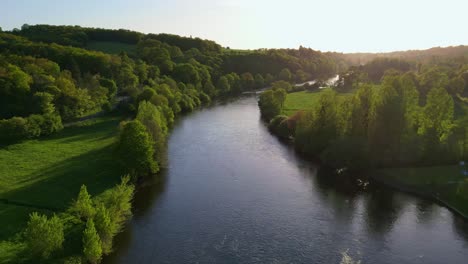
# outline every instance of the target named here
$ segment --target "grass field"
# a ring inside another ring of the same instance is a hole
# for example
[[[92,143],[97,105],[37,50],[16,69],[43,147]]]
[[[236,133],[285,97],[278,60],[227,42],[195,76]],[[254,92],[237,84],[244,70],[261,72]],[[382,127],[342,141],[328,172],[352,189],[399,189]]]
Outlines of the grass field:
[[[136,49],[136,45],[129,44],[116,42],[104,41],[93,41],[88,43],[87,48],[87,49],[100,51],[106,53],[114,54],[118,54],[122,51],[124,51],[128,54],[131,55],[135,53]]]
[[[290,116],[298,111],[302,110],[306,110],[313,109],[322,93],[331,88],[327,88],[312,92],[305,91],[290,93],[287,95],[283,110],[283,114]],[[346,96],[352,93],[339,93],[339,96]]]
[[[0,204],[0,240],[5,240],[24,228],[30,213],[34,211],[51,212],[55,211],[59,212],[68,207],[79,191],[81,185],[86,184],[91,195],[98,194],[118,183],[122,175],[119,167],[112,154],[112,144],[115,142],[120,118],[107,116],[90,121],[85,121],[79,125],[67,128],[61,132],[50,137],[37,140],[31,140],[1,148],[0,153]],[[20,203],[28,206],[13,205],[13,203]]]

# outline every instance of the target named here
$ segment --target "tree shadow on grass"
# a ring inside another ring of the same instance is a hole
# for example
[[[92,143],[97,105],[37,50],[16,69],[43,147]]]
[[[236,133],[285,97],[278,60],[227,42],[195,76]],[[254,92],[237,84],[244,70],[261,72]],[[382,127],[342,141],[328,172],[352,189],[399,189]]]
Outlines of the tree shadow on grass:
[[[66,160],[41,171],[39,175],[29,175],[25,177],[29,179],[34,178],[41,179],[25,187],[9,191],[2,194],[2,198],[10,200],[34,205],[43,206],[65,210],[76,197],[82,184],[86,185],[90,194],[94,196],[118,184],[123,173],[123,170],[114,157],[113,152],[113,144]],[[28,218],[28,214],[22,214],[12,223],[8,223],[11,227],[9,233],[13,234],[16,231],[20,231],[25,225]],[[18,210],[9,210],[5,212],[0,212],[0,218],[6,217],[10,217],[9,214],[16,214]]]

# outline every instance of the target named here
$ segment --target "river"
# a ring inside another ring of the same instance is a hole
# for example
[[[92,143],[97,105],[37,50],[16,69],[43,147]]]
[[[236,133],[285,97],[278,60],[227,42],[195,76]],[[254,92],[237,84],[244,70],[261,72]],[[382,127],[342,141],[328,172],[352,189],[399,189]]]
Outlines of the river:
[[[431,202],[387,189],[372,187],[365,191],[345,186],[338,187],[325,176],[317,174],[316,166],[298,157],[292,149],[272,136],[261,122],[255,95],[247,95],[234,101],[197,111],[179,120],[172,132],[168,147],[168,169],[163,173],[161,182],[146,185],[136,194],[134,216],[124,232],[117,236],[115,251],[112,255],[105,258],[105,263],[327,263],[339,263],[344,251],[364,264],[373,263],[437,263],[464,264],[468,262],[468,223],[445,208]]]

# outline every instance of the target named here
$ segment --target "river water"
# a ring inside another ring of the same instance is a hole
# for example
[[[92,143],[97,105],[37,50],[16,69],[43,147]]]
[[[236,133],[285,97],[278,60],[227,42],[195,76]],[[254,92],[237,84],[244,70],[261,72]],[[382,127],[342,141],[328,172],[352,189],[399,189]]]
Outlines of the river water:
[[[117,237],[115,252],[105,259],[105,263],[327,263],[339,263],[344,251],[364,264],[371,263],[431,263],[468,264],[468,223],[445,208],[421,199],[386,189],[371,187],[365,191],[335,184],[325,176],[317,174],[316,166],[298,157],[292,149],[272,136],[261,122],[255,95],[249,95],[234,101],[195,112],[181,119],[172,132],[168,147],[168,167],[159,183],[149,184],[138,192],[135,199],[134,217],[124,232]]]

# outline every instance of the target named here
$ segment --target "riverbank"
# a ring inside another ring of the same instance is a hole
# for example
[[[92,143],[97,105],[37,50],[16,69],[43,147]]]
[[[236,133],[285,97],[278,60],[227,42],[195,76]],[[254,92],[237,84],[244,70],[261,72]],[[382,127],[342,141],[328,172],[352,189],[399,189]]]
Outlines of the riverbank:
[[[414,167],[404,168],[394,168],[382,169],[369,172],[369,177],[375,182],[403,192],[409,193],[423,198],[428,199],[443,205],[468,220],[468,196],[463,191],[462,185],[468,185],[468,178],[461,173],[459,166],[454,165],[452,166]]]
[[[462,171],[466,169],[456,165],[449,166],[445,165],[437,165],[439,166],[421,167],[387,168],[371,171],[370,176],[375,181],[393,188],[427,198],[442,204],[468,219],[468,179]],[[336,168],[359,169],[369,170],[367,162],[353,167],[357,162],[368,159],[365,152],[355,151],[361,149],[358,142],[349,141],[345,142],[335,141],[321,135],[314,130],[310,130],[306,123],[301,129],[309,129],[309,138],[302,132],[302,137],[298,137],[295,146],[300,152],[302,144],[311,144],[308,149],[313,153],[315,147],[321,150],[321,158],[326,164]],[[320,100],[324,100],[328,98],[323,96],[327,89],[312,92],[306,91],[287,94],[282,109],[282,114],[287,115],[273,118],[269,126],[272,133],[279,137],[286,138],[292,138],[296,136],[295,132],[297,128],[297,113],[301,111],[310,111],[319,106],[324,107],[334,104],[326,101],[324,106]],[[344,113],[340,116],[335,113],[339,110],[330,108],[328,113],[321,108],[320,114],[321,118],[316,125],[320,127],[334,121],[326,120],[327,116],[335,116],[339,120],[349,120],[351,118]],[[454,122],[464,125],[466,121],[467,112],[463,111],[467,106],[460,102],[456,102],[457,109]],[[335,104],[353,93],[336,93]],[[328,140],[333,143],[324,150],[324,146],[320,146],[317,140]],[[341,125],[345,128],[353,123],[343,125],[339,121],[337,126]],[[309,118],[308,122],[313,122],[313,118]],[[336,108],[342,107],[347,107],[346,104]]]

